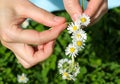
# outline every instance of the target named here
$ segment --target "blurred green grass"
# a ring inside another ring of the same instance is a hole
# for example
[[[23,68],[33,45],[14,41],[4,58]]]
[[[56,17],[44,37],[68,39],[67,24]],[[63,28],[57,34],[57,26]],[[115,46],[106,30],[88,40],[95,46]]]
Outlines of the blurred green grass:
[[[104,15],[104,17],[102,17],[100,21],[95,24],[91,26],[86,28],[85,31],[87,32],[88,36],[88,37],[85,48],[83,51],[79,52],[79,55],[76,60],[77,61],[79,62],[81,69],[80,68],[80,73],[77,77],[77,80],[75,81],[70,81],[62,80],[62,79],[58,72],[57,65],[58,60],[66,57],[64,53],[64,51],[69,42],[71,42],[71,39],[69,35],[66,30],[63,31],[61,35],[57,39],[53,54],[52,54],[50,58],[49,58],[45,61],[40,63],[33,67],[29,69],[24,69],[17,61],[17,60],[14,55],[11,51],[0,44],[0,84],[19,84],[17,81],[17,75],[22,73],[26,73],[29,80],[27,84],[120,84],[120,36],[120,7],[116,8],[109,10],[107,14]],[[48,29],[48,27],[46,27],[33,21],[31,21],[30,24],[29,29],[35,29],[39,31],[42,31]],[[54,14],[65,17],[67,20],[67,22],[70,22],[71,20],[70,16],[65,12],[67,11],[60,11],[58,12],[54,12]]]

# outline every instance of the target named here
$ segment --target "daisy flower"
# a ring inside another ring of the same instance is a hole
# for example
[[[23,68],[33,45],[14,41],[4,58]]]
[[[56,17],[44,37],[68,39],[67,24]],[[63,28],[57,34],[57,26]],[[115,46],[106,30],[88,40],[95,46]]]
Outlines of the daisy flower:
[[[78,63],[76,62],[75,62],[73,70],[73,73],[72,73],[75,78],[80,72],[80,67]]]
[[[74,39],[73,42],[73,43],[77,48],[79,50],[83,49],[85,45],[85,44],[82,40],[78,39]]]
[[[65,51],[65,54],[68,55],[75,57],[76,57],[77,53],[78,55],[78,50],[76,46],[73,44],[69,44]]]
[[[26,74],[22,73],[22,75],[18,75],[17,78],[18,82],[21,83],[27,83],[29,79],[26,77]]]
[[[58,61],[58,65],[59,71],[60,74],[66,71],[67,68],[70,63],[71,63],[70,60],[69,61],[66,57],[65,59],[62,59]]]
[[[87,35],[84,30],[80,29],[79,30],[72,34],[71,38],[74,39],[79,39],[83,41],[84,43],[87,38]]]
[[[64,64],[67,62],[70,63],[70,61],[66,58],[64,59],[62,59],[57,62],[59,62],[58,67],[59,68],[61,68],[63,65]]]
[[[29,20],[31,19],[26,19],[21,25],[22,28],[27,28],[29,25]]]
[[[74,80],[75,82],[76,78],[75,76],[70,74],[71,73],[65,72],[62,74],[62,78],[65,79],[70,80]]]
[[[77,31],[79,28],[80,30],[80,25],[76,23],[72,22],[71,25],[70,23],[67,29],[69,33],[73,33]]]
[[[80,73],[80,68],[78,63],[72,63],[72,60],[70,60],[66,58],[65,59],[61,59],[58,63],[59,72],[62,76],[63,79],[71,80],[75,80],[77,75]],[[59,67],[59,65],[60,65],[60,66]],[[72,65],[73,65],[73,66],[72,67]]]
[[[84,14],[83,14],[80,16],[79,17],[77,21],[77,23],[79,23],[83,26],[88,26],[88,25],[90,22],[90,17],[88,15]]]

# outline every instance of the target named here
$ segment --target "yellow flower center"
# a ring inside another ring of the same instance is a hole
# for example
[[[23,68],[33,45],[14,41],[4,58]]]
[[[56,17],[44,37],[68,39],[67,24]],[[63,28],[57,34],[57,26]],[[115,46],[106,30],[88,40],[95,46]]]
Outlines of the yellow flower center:
[[[25,80],[25,77],[23,76],[19,79],[21,80]]]
[[[85,19],[84,17],[80,19],[82,23],[86,22],[86,17]]]
[[[73,46],[71,49],[70,47],[70,52],[72,52],[72,54],[75,50],[75,48]]]
[[[77,26],[73,26],[73,30],[76,31],[77,30]]]
[[[66,77],[68,77],[70,75],[66,72],[65,72],[62,74]]]
[[[69,74],[66,72],[63,73],[63,74],[66,78],[66,79],[70,80]]]
[[[81,46],[82,44],[82,42],[81,41],[77,41],[77,46]]]
[[[79,34],[75,35],[79,38],[82,36]]]

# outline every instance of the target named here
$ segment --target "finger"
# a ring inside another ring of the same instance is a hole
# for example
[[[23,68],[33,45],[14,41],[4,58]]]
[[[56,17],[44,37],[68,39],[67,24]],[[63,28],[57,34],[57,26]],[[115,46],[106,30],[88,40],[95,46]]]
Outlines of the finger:
[[[48,42],[50,43],[45,44],[43,49],[39,48],[37,49],[39,50],[35,50],[30,46],[25,44],[15,43],[7,43],[3,41],[2,40],[2,44],[14,52],[16,56],[20,61],[20,62],[25,68],[29,68],[29,67],[33,66],[39,62],[44,61],[46,59],[52,54],[54,45],[54,41]]]
[[[28,1],[27,1],[23,7],[22,8],[21,15],[22,15],[27,18],[32,18],[34,20],[47,26],[51,26],[49,27],[55,26],[61,24],[65,22],[65,18],[58,16],[53,15],[53,14],[46,11],[34,5]]]
[[[104,2],[99,9],[99,11],[94,15],[95,16],[91,18],[91,24],[89,25],[92,25],[99,21],[104,14],[108,11],[108,7],[107,0],[104,0]]]
[[[71,17],[74,21],[78,18],[81,13],[82,15],[82,9],[79,3],[79,0],[63,0],[65,8],[70,15]]]
[[[15,46],[13,47],[16,48],[15,50],[15,53],[16,51],[18,56],[19,56],[27,62],[30,66],[28,68],[35,65],[39,62],[44,61],[46,59],[52,54],[54,45],[54,41],[52,41],[50,42],[46,44],[45,44],[43,49],[39,48],[38,49],[37,51],[32,50],[32,48],[31,47],[26,45],[25,47],[20,46],[16,45],[18,46]],[[19,47],[20,47],[24,50],[21,51],[19,48]],[[16,47],[18,47],[17,49]],[[27,55],[26,53],[27,51]]]
[[[30,68],[32,66],[30,65],[20,57],[18,56],[14,53],[16,57],[17,58],[19,63],[25,68]]]
[[[103,0],[90,0],[88,3],[87,9],[83,12],[92,18],[97,12],[97,10],[98,12],[101,5],[103,2]]]
[[[23,64],[21,65],[25,68],[29,68],[31,65],[24,60],[19,56],[15,53],[17,52],[14,52],[15,55],[18,60],[18,63]],[[14,43],[8,43],[4,41],[1,40],[2,45],[3,45],[13,51],[14,50],[13,46],[17,45]],[[20,48],[20,50],[21,50],[21,49]]]
[[[7,42],[21,43],[32,44],[42,44],[50,41],[56,39],[61,32],[66,28],[66,23],[64,24],[62,24],[54,27],[50,30],[42,31],[44,32],[38,32],[34,30],[22,30],[21,28],[17,28],[15,25],[15,27],[10,29],[9,31],[9,29],[2,31],[4,32],[0,35],[4,35],[2,36],[2,40],[3,40]]]

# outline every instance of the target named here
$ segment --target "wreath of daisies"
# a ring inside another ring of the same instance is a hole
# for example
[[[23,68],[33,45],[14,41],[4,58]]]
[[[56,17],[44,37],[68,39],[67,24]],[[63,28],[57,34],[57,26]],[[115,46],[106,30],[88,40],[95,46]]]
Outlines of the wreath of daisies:
[[[66,58],[59,60],[58,63],[59,74],[63,75],[62,76],[62,79],[72,80],[76,80],[77,75],[80,73],[80,68],[79,63],[75,62],[75,58],[77,57],[79,50],[80,52],[83,48],[84,49],[86,38],[87,40],[87,35],[85,31],[82,29],[85,27],[87,27],[90,22],[90,17],[88,15],[84,14],[80,15],[78,19],[74,22],[72,22],[68,25],[67,29],[69,34],[71,34],[72,42],[73,43],[71,43],[66,47],[65,51],[65,55],[66,55],[71,59]]]

